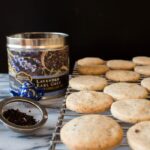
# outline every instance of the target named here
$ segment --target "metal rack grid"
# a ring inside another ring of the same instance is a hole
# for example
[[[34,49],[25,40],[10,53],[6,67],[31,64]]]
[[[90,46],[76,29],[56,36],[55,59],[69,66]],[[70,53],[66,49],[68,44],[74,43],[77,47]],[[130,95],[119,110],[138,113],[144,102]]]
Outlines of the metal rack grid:
[[[72,93],[78,91],[76,90],[75,90],[70,87],[68,87],[66,93],[65,98],[63,102],[62,106],[60,110],[60,113],[56,127],[52,136],[52,138],[50,142],[50,150],[68,150],[66,146],[61,142],[60,137],[60,130],[63,125],[72,119],[76,117],[78,117],[85,114],[78,113],[71,111],[66,108],[66,99],[68,95]],[[130,150],[130,149],[127,143],[126,134],[127,131],[131,125],[131,124],[123,122],[115,118],[111,115],[110,111],[106,111],[108,112],[100,113],[98,114],[100,114],[108,116],[114,119],[122,126],[124,133],[123,141],[122,142],[115,150]],[[78,76],[80,74],[77,71],[76,65],[75,65],[73,73],[70,78]],[[144,77],[145,76],[141,76],[140,80],[136,81],[138,82],[133,82],[139,84]],[[108,83],[108,85],[117,82],[112,81],[107,79]],[[101,77],[105,77],[105,75],[100,75]],[[148,99],[150,99],[150,96],[148,96]]]

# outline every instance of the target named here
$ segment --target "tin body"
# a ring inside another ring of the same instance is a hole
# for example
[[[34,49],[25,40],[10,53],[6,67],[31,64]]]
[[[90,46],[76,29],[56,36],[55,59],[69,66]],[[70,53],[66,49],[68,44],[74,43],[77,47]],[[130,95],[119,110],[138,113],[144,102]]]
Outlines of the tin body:
[[[19,88],[25,81],[29,81],[33,82],[36,86],[37,87],[43,88],[45,93],[45,96],[50,97],[57,97],[63,94],[64,94],[66,88],[68,84],[69,62],[69,51],[67,39],[68,35],[63,33],[40,32],[34,33],[27,33],[17,34],[10,36],[7,37],[7,48],[8,56],[9,76],[10,90],[17,92]]]

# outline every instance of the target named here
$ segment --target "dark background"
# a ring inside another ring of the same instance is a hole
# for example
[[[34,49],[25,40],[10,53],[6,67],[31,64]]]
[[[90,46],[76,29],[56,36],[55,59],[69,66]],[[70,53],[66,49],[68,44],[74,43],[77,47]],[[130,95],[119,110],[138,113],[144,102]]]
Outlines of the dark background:
[[[64,32],[70,34],[70,45],[71,67],[75,60],[82,57],[89,56],[98,56],[107,59],[121,58],[124,59],[130,59],[134,56],[139,55],[146,55],[150,56],[150,6],[148,1],[137,1],[129,0],[131,1],[117,0],[119,1],[111,0],[79,0],[35,0],[9,0],[4,1],[0,1],[0,72],[7,72],[6,40],[5,37],[7,35],[16,33],[20,32],[43,31],[47,31]]]

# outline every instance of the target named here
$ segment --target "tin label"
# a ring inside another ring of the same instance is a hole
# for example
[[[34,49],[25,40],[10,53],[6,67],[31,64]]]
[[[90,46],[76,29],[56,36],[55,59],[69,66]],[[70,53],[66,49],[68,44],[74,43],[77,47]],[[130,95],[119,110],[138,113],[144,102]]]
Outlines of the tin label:
[[[49,49],[38,51],[40,50],[31,50],[33,51],[21,50],[22,51],[12,49],[8,49],[8,63],[9,67],[10,85],[11,89],[16,91],[21,85],[24,81],[32,81],[37,87],[41,87],[46,91],[44,92],[49,92],[65,88],[67,87],[68,81],[69,62],[68,57],[68,51],[67,47],[62,49],[56,50],[47,50]]]

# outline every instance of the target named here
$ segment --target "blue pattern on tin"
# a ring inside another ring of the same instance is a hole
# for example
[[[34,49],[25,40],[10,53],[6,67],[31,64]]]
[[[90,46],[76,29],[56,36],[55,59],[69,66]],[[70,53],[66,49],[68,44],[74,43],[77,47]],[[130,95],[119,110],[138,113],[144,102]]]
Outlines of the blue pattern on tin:
[[[10,92],[14,95],[12,96],[18,96],[23,97],[30,98],[34,100],[40,100],[44,94],[44,90],[41,88],[36,87],[35,84],[29,81],[25,81],[19,89],[18,92],[12,91]]]

